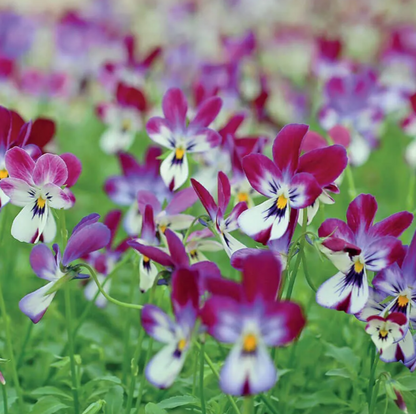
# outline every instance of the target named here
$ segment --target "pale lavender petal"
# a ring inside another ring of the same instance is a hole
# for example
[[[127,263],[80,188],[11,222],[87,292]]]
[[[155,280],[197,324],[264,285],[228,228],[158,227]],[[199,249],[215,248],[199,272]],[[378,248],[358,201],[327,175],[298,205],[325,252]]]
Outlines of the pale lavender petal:
[[[41,319],[55,296],[56,292],[51,294],[47,295],[47,293],[53,286],[55,282],[51,282],[43,287],[27,295],[22,299],[20,300],[19,305],[20,310],[31,319],[33,323],[38,323]]]
[[[47,246],[43,244],[38,245],[33,247],[30,256],[30,263],[33,270],[38,277],[49,281],[53,281],[57,279],[57,273],[58,269],[54,254],[52,252]]]

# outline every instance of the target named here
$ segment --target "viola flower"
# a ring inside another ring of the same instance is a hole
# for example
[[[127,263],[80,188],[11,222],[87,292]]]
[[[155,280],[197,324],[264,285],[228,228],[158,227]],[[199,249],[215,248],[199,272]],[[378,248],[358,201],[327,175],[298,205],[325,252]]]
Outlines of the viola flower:
[[[62,256],[58,245],[54,244],[53,249],[54,253],[44,244],[39,244],[33,248],[30,257],[30,261],[32,269],[39,278],[47,280],[49,283],[24,297],[19,303],[20,310],[31,319],[34,323],[38,323],[41,319],[55,296],[58,289],[62,287],[68,280],[88,278],[88,275],[81,274],[78,268],[71,263],[76,260],[101,248],[107,245],[110,239],[110,231],[103,223],[98,223],[99,214],[91,214],[81,220],[73,230]]]
[[[243,159],[243,167],[248,180],[253,188],[269,199],[258,205],[242,213],[238,220],[241,230],[256,240],[264,244],[271,240],[280,238],[288,228],[291,209],[299,210],[311,206],[322,192],[322,188],[328,180],[332,182],[342,172],[346,164],[345,148],[336,145],[311,152],[299,158],[301,145],[309,126],[298,124],[291,124],[284,127],[277,136],[273,145],[273,156],[274,162],[262,154],[250,154]]]
[[[407,146],[405,154],[405,158],[407,163],[414,169],[416,168],[416,107],[416,94],[413,94],[410,98],[411,112],[401,123],[401,127],[406,134],[413,138],[412,142]]]
[[[128,150],[133,143],[136,133],[142,129],[143,124],[142,117],[147,105],[145,97],[142,92],[138,89],[119,83],[115,95],[115,102],[108,104],[102,104],[98,106],[97,111],[99,118],[106,124],[107,128],[101,137],[100,142],[101,149],[108,154],[116,154],[122,151]]]
[[[373,223],[377,208],[377,202],[373,196],[366,194],[361,194],[350,203],[347,212],[347,224],[338,219],[327,219],[320,227],[318,231],[319,237],[325,238],[322,244],[322,250],[338,269],[338,273],[321,285],[317,292],[316,300],[321,306],[356,314],[364,308],[369,297],[369,288],[367,280],[367,271],[379,272],[391,265],[402,257],[403,251],[402,243],[396,238],[409,227],[413,219],[413,214],[406,212],[397,213],[375,224]]]
[[[149,120],[146,126],[147,133],[153,141],[167,148],[171,151],[161,164],[160,173],[165,183],[171,190],[175,190],[182,186],[188,178],[189,170],[187,156],[188,153],[198,153],[207,151],[219,145],[222,139],[217,132],[208,128],[217,116],[221,108],[222,102],[220,98],[216,97],[208,99],[200,106],[196,115],[188,126],[186,116],[188,108],[186,97],[180,89],[172,88],[167,91],[163,99],[162,106],[164,117],[154,117]]]
[[[231,196],[231,190],[230,183],[227,177],[223,172],[218,172],[218,205],[214,200],[208,190],[195,180],[191,179],[192,185],[201,202],[208,213],[209,216],[214,224],[216,233],[218,234],[226,252],[229,257],[237,250],[245,248],[243,244],[229,234],[238,228],[237,221],[238,217],[248,208],[245,202],[238,203],[233,209],[227,219],[225,219],[225,215]]]
[[[168,228],[165,233],[169,254],[160,248],[145,244],[135,240],[127,242],[131,247],[143,255],[143,257],[160,264],[165,267],[168,272],[172,273],[179,269],[188,269],[199,272],[200,276],[201,276],[199,281],[200,285],[201,295],[204,291],[204,281],[207,276],[218,278],[220,275],[220,271],[215,263],[208,261],[203,261],[190,265],[190,260],[181,239],[175,233]]]
[[[389,312],[396,312],[403,313],[407,319],[416,322],[416,260],[416,234],[415,234],[403,260],[394,263],[377,274],[372,283],[375,289],[386,296],[392,299],[385,302],[386,308]],[[409,327],[407,322],[406,329]]]
[[[172,292],[171,296],[173,312],[176,320],[174,320],[158,307],[150,304],[144,306],[141,316],[142,325],[145,330],[151,337],[165,345],[151,360],[147,366],[145,372],[146,378],[150,383],[159,388],[166,388],[170,387],[182,369],[187,355],[191,345],[195,324],[199,310],[199,294],[197,278],[197,273],[188,269],[180,269],[175,271],[172,277]]]
[[[377,315],[371,316],[367,319],[366,331],[370,336],[376,347],[381,356],[385,350],[405,337],[406,330],[405,326],[407,323],[407,319],[405,315],[397,312],[392,312],[385,317]]]
[[[153,220],[157,230],[159,239],[164,237],[164,234],[167,228],[177,231],[187,229],[192,223],[194,219],[193,216],[181,213],[191,207],[195,203],[197,198],[194,189],[189,187],[175,193],[164,209],[162,209],[162,205],[153,192],[147,191],[139,191],[137,195],[138,206],[140,214],[144,215],[146,206],[151,205],[153,214],[154,214]]]
[[[143,164],[138,163],[134,157],[127,153],[120,153],[118,156],[122,172],[122,176],[114,176],[107,179],[104,189],[111,200],[116,204],[122,206],[128,206],[129,209],[124,219],[123,225],[126,232],[132,236],[137,236],[141,229],[142,223],[142,217],[140,213],[137,198],[138,192],[142,190],[146,190],[150,191],[156,196],[160,203],[163,203],[165,199],[169,201],[173,195],[165,185],[159,174],[160,162],[158,158],[161,154],[160,149],[155,147],[149,147],[145,156],[145,160]]]
[[[206,228],[205,229],[196,231],[191,233],[185,242],[186,242],[186,250],[190,257],[191,263],[195,263],[208,260],[204,254],[204,252],[216,252],[224,250],[222,244],[214,240],[208,239],[215,236],[210,229]]]
[[[52,241],[56,234],[56,224],[51,209],[68,209],[72,207],[75,201],[74,197],[69,190],[61,188],[74,179],[72,172],[72,164],[67,164],[64,159],[57,155],[49,154],[44,154],[35,162],[25,150],[15,146],[6,153],[5,162],[9,177],[1,180],[0,187],[9,198],[11,203],[23,208],[13,222],[11,232],[14,238],[20,241],[30,243],[37,243],[41,238],[46,242]],[[68,157],[75,162],[76,156]],[[79,166],[78,160],[73,164]]]
[[[377,145],[384,114],[377,106],[374,102],[378,87],[376,74],[372,71],[362,70],[361,72],[355,73],[351,73],[346,76],[339,76],[329,79],[324,88],[325,98],[325,102],[319,113],[319,119],[321,124],[324,129],[328,130],[337,125],[342,125],[350,129],[351,135],[351,142],[349,148],[350,162],[355,165],[361,165],[366,162],[371,152]]]
[[[310,224],[318,211],[320,203],[325,204],[332,204],[336,202],[329,193],[339,194],[339,189],[336,183],[341,179],[341,175],[347,166],[348,160],[345,152],[338,148],[338,152],[344,152],[345,156],[340,158],[339,166],[338,170],[334,170],[332,175],[328,171],[324,173],[315,175],[315,177],[321,186],[322,190],[321,194],[311,206],[307,207],[307,224]],[[318,158],[320,152],[314,152],[320,149],[329,147],[327,141],[317,133],[313,131],[308,131],[302,143],[301,149],[306,153],[300,159],[298,170],[308,172],[314,174],[314,164]],[[344,126],[336,125],[328,131],[329,138],[334,143],[347,149],[350,142],[350,133]],[[301,211],[297,219],[301,226],[303,222],[303,214]]]
[[[104,219],[104,224],[110,231],[110,239],[103,251],[95,251],[81,258],[91,264],[96,271],[99,282],[102,285],[108,275],[112,272],[114,267],[121,258],[128,247],[127,242],[130,238],[122,240],[119,244],[114,245],[114,240],[121,221],[122,213],[120,210],[113,210],[108,213]],[[84,294],[87,300],[93,300],[98,290],[98,288],[95,282],[91,280],[87,284],[84,290]],[[101,308],[105,307],[107,303],[107,299],[100,293],[97,298],[95,304]],[[103,288],[108,294],[111,288],[111,279],[104,286]]]
[[[213,281],[208,279],[207,286],[212,295],[206,302],[201,312],[201,318],[210,335],[220,342],[234,344],[232,349],[225,362],[220,374],[220,387],[224,393],[234,395],[245,395],[256,394],[269,390],[277,382],[277,370],[267,350],[267,346],[283,346],[294,340],[300,333],[305,324],[305,319],[299,305],[289,301],[276,301],[281,281],[281,265],[271,252],[263,252],[246,258],[243,265],[242,284],[223,279]]]

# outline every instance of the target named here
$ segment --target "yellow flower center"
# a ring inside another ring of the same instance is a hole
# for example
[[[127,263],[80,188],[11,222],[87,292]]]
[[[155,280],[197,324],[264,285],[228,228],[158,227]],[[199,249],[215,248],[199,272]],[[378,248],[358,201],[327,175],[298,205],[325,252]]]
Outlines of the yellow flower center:
[[[40,196],[37,200],[37,207],[41,209],[45,208],[46,200],[41,197]]]
[[[191,250],[189,253],[192,258],[198,257],[197,256],[197,252],[194,248],[194,250]]]
[[[5,169],[1,169],[0,172],[0,180],[8,177],[9,175],[7,170]]]
[[[122,124],[121,123],[122,130],[126,132],[131,130],[132,126],[132,123],[130,119],[123,119]]]
[[[185,149],[181,148],[177,148],[175,152],[175,158],[178,160],[182,160],[185,154]]]
[[[253,352],[256,350],[258,341],[257,342],[257,337],[253,334],[250,333],[250,334],[245,335],[243,343],[243,350],[246,352]]]
[[[162,233],[166,233],[165,232],[167,228],[167,225],[160,225],[159,228]]]
[[[280,195],[277,200],[276,203],[277,208],[280,210],[282,210],[287,206],[288,200],[284,195]]]
[[[364,265],[361,261],[356,261],[354,265],[354,269],[356,273],[361,273],[363,271]]]
[[[143,261],[144,263],[148,263],[150,260],[147,256],[143,256]]]
[[[388,331],[384,329],[383,329],[379,331],[381,337],[383,338],[387,337],[388,333]]]
[[[247,202],[248,200],[248,194],[244,192],[240,192],[237,197],[239,202]]]
[[[181,339],[178,343],[178,349],[179,351],[183,351],[185,348],[187,344],[187,341],[185,339]]]
[[[407,296],[405,296],[401,295],[400,297],[399,295],[397,302],[399,307],[406,307],[409,302],[409,300]]]

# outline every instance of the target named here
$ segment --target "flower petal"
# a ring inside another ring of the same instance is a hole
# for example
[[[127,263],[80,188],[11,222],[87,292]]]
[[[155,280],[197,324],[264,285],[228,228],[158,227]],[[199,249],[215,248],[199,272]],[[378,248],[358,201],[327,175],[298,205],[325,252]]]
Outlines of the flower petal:
[[[259,345],[255,352],[246,354],[242,348],[242,344],[236,344],[226,359],[223,367],[220,373],[220,387],[224,393],[237,396],[244,395],[252,395],[267,391],[277,382],[277,371],[267,349],[263,344]]]
[[[124,131],[118,128],[114,127],[110,127],[104,131],[100,139],[100,147],[104,153],[111,155],[116,154],[121,151],[125,151],[129,149],[133,143],[136,133],[137,132],[133,130],[129,131]]]
[[[139,269],[140,273],[140,281],[139,286],[142,293],[146,292],[153,287],[156,278],[158,274],[158,270],[154,263],[149,258],[142,256],[140,259]]]
[[[320,238],[325,238],[329,236],[335,238],[343,240],[349,244],[354,244],[355,242],[354,234],[353,233],[346,223],[338,219],[329,218],[325,220],[321,225],[318,230],[318,234]]]
[[[407,288],[407,284],[406,284],[401,271],[397,263],[393,263],[392,265],[377,273],[375,277],[372,282],[373,286],[380,292],[384,293],[388,296],[396,297],[399,293]]]
[[[156,228],[154,220],[154,216],[153,209],[151,205],[146,205],[145,211],[143,216],[143,220],[141,234],[141,238],[150,244],[156,244]]]
[[[352,201],[349,206],[347,212],[347,223],[349,227],[355,234],[362,233],[367,233],[369,229],[372,225],[377,209],[377,204],[376,200],[372,195],[368,194],[361,194]]]
[[[39,239],[43,231],[46,224],[47,217],[49,210],[46,204],[46,207],[43,213],[39,214],[33,212],[36,201],[34,201],[33,204],[29,204],[25,206],[15,218],[12,224],[11,233],[14,238],[22,242],[31,243],[36,243]]]
[[[413,218],[413,214],[406,211],[404,211],[392,215],[377,223],[371,228],[371,235],[375,237],[390,236],[398,237],[412,224]]]
[[[228,232],[231,232],[238,229],[238,218],[242,213],[248,209],[247,204],[246,202],[238,202],[240,203],[236,204],[228,217],[225,221],[225,227]]]
[[[40,244],[33,247],[30,256],[30,263],[33,270],[38,277],[50,281],[56,281],[59,277],[57,276],[58,270],[57,264],[54,256],[51,250],[44,244]]]
[[[39,289],[27,295],[19,301],[19,306],[20,310],[31,319],[34,324],[38,323],[41,319],[55,296],[56,292],[48,295],[45,294],[53,287],[54,283],[55,282],[51,282]]]
[[[116,204],[123,206],[130,206],[135,200],[135,194],[132,190],[131,185],[128,180],[124,177],[111,177],[105,181],[104,190],[112,201]]]
[[[70,194],[67,193],[59,187],[52,183],[50,183],[43,186],[42,191],[45,195],[47,202],[51,208],[58,209],[67,209],[71,208],[74,204],[74,199],[71,198]]]
[[[139,252],[143,255],[160,264],[163,266],[171,268],[175,265],[174,264],[170,256],[166,253],[160,249],[152,246],[147,246],[140,243],[136,241],[128,241],[128,245]]]
[[[194,118],[189,125],[189,128],[208,127],[215,119],[218,115],[221,109],[222,105],[222,99],[218,97],[212,97],[203,101],[199,106],[196,114]]]
[[[32,187],[25,181],[21,179],[13,178],[5,178],[0,181],[0,187],[3,192],[10,198],[10,202],[16,206],[23,207],[32,202],[33,198],[31,194]]]
[[[173,215],[178,214],[186,210],[192,206],[196,202],[197,198],[195,191],[192,187],[188,187],[175,193],[171,200],[166,207],[166,213],[169,215]]]
[[[283,174],[287,174],[289,178],[293,176],[297,169],[299,160],[301,143],[308,130],[308,126],[301,124],[291,124],[284,126],[278,134],[273,144],[273,158],[275,163]]]
[[[214,200],[211,194],[210,193],[204,186],[194,179],[191,179],[191,183],[196,193],[204,207],[208,213],[211,219],[214,220],[216,216],[218,209],[217,205]]]
[[[141,315],[141,319],[142,325],[148,335],[160,342],[168,344],[175,341],[175,326],[172,320],[165,312],[155,305],[148,304],[143,307]]]
[[[187,100],[183,92],[178,88],[170,88],[165,94],[163,98],[162,105],[163,112],[166,119],[168,120],[175,130],[182,131],[185,129],[186,121],[186,116],[188,107]]]
[[[337,274],[329,279],[321,285],[317,292],[316,297],[317,303],[324,307],[339,310],[345,311],[346,313],[355,314],[361,311],[364,307],[368,299],[369,293],[369,289],[365,273],[361,278],[357,277],[355,281],[349,283],[346,275],[339,271]]]
[[[11,178],[16,178],[24,181],[31,186],[33,186],[33,178],[32,178],[35,167],[35,163],[29,155],[22,149],[18,147],[13,147],[12,149],[8,150],[6,154],[5,159],[6,168]]]
[[[381,360],[385,362],[393,362],[400,361],[404,363],[408,363],[414,358],[416,354],[416,350],[414,338],[412,336],[410,328],[407,333],[403,339],[384,350],[380,357]]]
[[[64,183],[67,187],[71,187],[75,185],[82,171],[82,165],[80,160],[74,154],[70,153],[65,153],[60,155],[61,159],[65,162],[67,169],[68,173],[68,177],[65,183]]]
[[[230,257],[237,251],[241,249],[245,249],[247,247],[246,246],[232,236],[227,232],[224,232],[220,234],[220,238],[226,252],[229,257]]]
[[[139,208],[140,214],[144,215],[145,211],[145,210],[148,205],[151,207],[154,214],[158,214],[161,210],[161,204],[155,194],[150,191],[144,190],[142,190],[137,192],[137,200]]]
[[[363,253],[366,267],[372,271],[379,271],[389,266],[398,260],[403,256],[403,248],[401,241],[392,236],[385,236],[377,239],[366,248]]]
[[[281,185],[283,179],[281,171],[277,167],[271,160],[264,155],[260,154],[250,154],[243,158],[243,167],[247,178],[253,188],[261,194],[268,197],[275,197]]]
[[[165,234],[169,250],[173,262],[178,268],[179,266],[188,267],[189,265],[189,259],[184,246],[181,240],[174,232],[169,229],[166,229]]]
[[[334,145],[329,147],[313,150],[300,157],[297,172],[305,172],[313,175],[320,186],[323,187],[334,182],[341,174],[346,167],[348,162],[347,154],[345,148],[339,145]]]
[[[220,145],[221,141],[221,136],[215,131],[209,128],[202,128],[192,132],[188,132],[186,147],[186,151],[193,153],[206,152]]]
[[[188,177],[189,171],[187,156],[185,154],[182,159],[177,159],[174,151],[169,154],[167,158],[162,162],[160,172],[162,178],[165,184],[173,191],[177,190],[180,187],[185,183]]]
[[[52,154],[43,154],[37,161],[35,167],[33,171],[33,179],[35,184],[40,187],[50,183],[54,184],[60,187],[67,181],[68,177],[68,170],[65,162],[60,156]]]
[[[225,213],[231,197],[231,188],[229,180],[227,176],[221,171],[218,174],[218,206],[221,210],[223,214]]]
[[[170,149],[174,149],[176,141],[171,125],[169,121],[163,118],[159,117],[153,117],[149,119],[146,125],[146,130],[151,140],[162,146]]]
[[[312,205],[316,200],[322,192],[322,190],[320,186],[316,180],[311,174],[307,173],[296,173],[291,181],[289,192],[290,206],[296,209],[302,209]]]

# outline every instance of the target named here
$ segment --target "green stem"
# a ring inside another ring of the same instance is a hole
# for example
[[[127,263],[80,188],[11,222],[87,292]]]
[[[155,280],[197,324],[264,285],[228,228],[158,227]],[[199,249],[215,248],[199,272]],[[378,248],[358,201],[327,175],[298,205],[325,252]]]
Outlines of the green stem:
[[[23,397],[18,375],[11,337],[10,322],[9,318],[7,314],[3,293],[2,284],[0,281],[0,309],[4,320],[6,339],[7,356],[10,361],[10,365],[12,373],[13,380],[17,395],[19,405],[22,411],[23,407]]]
[[[244,400],[243,410],[243,414],[254,414],[254,399],[250,397],[245,397]]]
[[[407,197],[407,209],[411,211],[414,205],[414,192],[416,184],[416,176],[415,172],[411,171],[411,176],[409,181],[409,185]]]
[[[375,373],[377,365],[379,359],[376,350],[375,346],[372,346],[370,359],[371,363],[369,382],[367,396],[368,403],[369,409],[369,413],[371,413],[370,409],[371,409],[373,394],[374,383]]]
[[[374,413],[376,406],[378,395],[380,384],[381,380],[377,380],[374,388],[374,392],[372,398],[369,410],[369,414],[374,414]]]
[[[307,211],[306,207],[303,211],[302,233],[303,237],[301,237],[299,248],[298,256],[297,256],[293,271],[292,272],[288,288],[286,295],[286,300],[290,300],[291,296],[293,292],[294,285],[296,278],[300,265],[303,255],[304,245],[305,247],[306,236],[305,238],[307,223]]]
[[[74,335],[72,325],[72,313],[70,285],[68,284],[64,288],[65,310],[66,322],[67,328],[68,342],[70,358],[70,363],[72,386],[73,400],[74,410],[74,414],[79,414],[79,410],[78,383],[77,373],[76,366],[74,344]],[[65,212],[62,208],[59,212],[60,213],[59,218],[60,229],[62,241],[62,251],[65,250],[68,238],[68,233],[66,227]]]
[[[71,298],[70,285],[66,285],[64,291],[65,289],[65,308],[66,320],[68,336],[68,341],[70,357],[70,365],[72,381],[72,386],[74,409],[74,413],[77,414],[79,413],[78,385],[75,357],[74,348],[74,342],[72,326]]]
[[[192,395],[196,396],[196,381],[197,377],[198,359],[199,352],[195,349],[194,352],[194,359],[193,364],[194,362],[193,371],[193,382],[192,391]]]
[[[123,347],[124,353],[122,383],[126,385],[129,363],[129,348],[130,336],[131,316],[131,311],[129,308],[127,311],[124,333]],[[133,266],[133,274],[131,278],[130,286],[129,299],[129,303],[133,302],[135,290],[137,283],[136,276],[137,270],[136,266]]]
[[[203,341],[201,345],[200,356],[200,396],[201,408],[202,414],[206,414],[205,398],[204,393],[204,343]]]
[[[195,342],[195,343],[199,350],[203,353],[205,360],[216,378],[218,379],[220,378],[219,374],[214,365],[212,361],[206,353],[207,352],[203,351],[201,345],[197,342]],[[241,414],[241,413],[233,398],[230,395],[226,394],[226,395],[236,414]]]
[[[304,250],[303,252],[302,250],[302,264],[305,277],[306,280],[311,289],[315,292],[317,292],[317,290],[313,283],[309,273],[308,271],[306,259]]]
[[[8,402],[6,386],[5,384],[1,384],[2,390],[3,400],[4,414],[8,414]]]
[[[189,227],[186,232],[183,240],[183,244],[185,245],[190,234],[197,221],[199,220],[200,216],[199,216],[194,219]]]
[[[349,186],[349,194],[352,199],[356,198],[357,194],[356,187],[355,188],[354,178],[352,172],[351,166],[348,164],[345,170]]]
[[[29,341],[34,325],[30,320],[27,328],[25,336],[20,353],[18,358],[17,359],[17,367],[19,367],[22,365],[25,353],[26,347]]]
[[[90,266],[84,263],[78,266],[83,267],[87,269],[97,286],[102,295],[109,301],[119,306],[138,310],[141,310],[143,306],[125,302],[123,302],[113,298],[105,292],[102,286],[98,280],[95,270]]]

